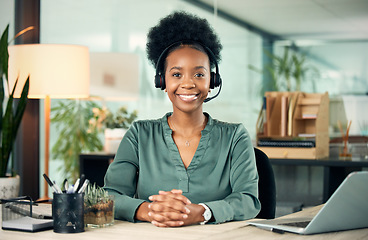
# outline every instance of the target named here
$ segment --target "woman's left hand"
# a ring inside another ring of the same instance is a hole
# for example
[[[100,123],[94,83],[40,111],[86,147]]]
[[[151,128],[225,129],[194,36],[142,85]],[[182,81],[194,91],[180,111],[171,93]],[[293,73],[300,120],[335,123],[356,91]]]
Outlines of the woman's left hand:
[[[182,195],[182,191],[174,189],[170,191],[159,191],[159,195],[153,195],[148,198],[152,201],[149,205],[149,216],[153,219],[151,223],[159,227],[175,227],[194,224],[203,221],[203,207],[199,205],[191,203],[189,199]]]

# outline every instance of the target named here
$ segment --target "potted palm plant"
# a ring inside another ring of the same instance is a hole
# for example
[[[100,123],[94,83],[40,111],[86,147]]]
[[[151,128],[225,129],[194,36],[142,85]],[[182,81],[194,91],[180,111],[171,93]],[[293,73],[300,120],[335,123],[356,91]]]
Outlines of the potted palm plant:
[[[8,172],[9,162],[10,162],[16,136],[28,99],[27,97],[29,89],[29,76],[24,85],[20,99],[16,105],[14,102],[14,92],[17,86],[17,81],[16,81],[12,90],[10,91],[8,80],[8,61],[9,57],[8,48],[8,40],[9,24],[2,34],[0,42],[0,80],[1,78],[0,87],[0,136],[1,140],[0,147],[0,198],[6,198],[17,197],[19,190],[19,176],[13,176],[15,175],[13,171]]]

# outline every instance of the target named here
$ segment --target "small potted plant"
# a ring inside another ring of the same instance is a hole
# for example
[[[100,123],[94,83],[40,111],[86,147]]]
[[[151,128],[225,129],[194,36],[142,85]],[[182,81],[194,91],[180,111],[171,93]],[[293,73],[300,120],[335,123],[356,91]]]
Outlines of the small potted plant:
[[[137,111],[128,112],[127,107],[120,107],[116,113],[117,114],[113,114],[107,107],[100,108],[93,108],[94,117],[90,121],[91,126],[94,128],[96,127],[104,131],[105,141],[104,150],[108,153],[116,153],[119,145],[125,133],[131,124],[137,117]]]
[[[96,228],[109,226],[114,224],[114,195],[109,195],[107,191],[100,187],[95,184],[89,184],[86,190],[84,200],[84,222],[87,227]]]

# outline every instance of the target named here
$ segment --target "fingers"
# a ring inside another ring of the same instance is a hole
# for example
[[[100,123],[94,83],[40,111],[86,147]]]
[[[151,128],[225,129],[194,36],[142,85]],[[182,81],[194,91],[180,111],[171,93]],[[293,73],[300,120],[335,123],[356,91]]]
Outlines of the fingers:
[[[151,203],[148,206],[149,210],[148,214],[151,220],[151,223],[159,227],[174,227],[183,226],[184,224],[184,220],[188,218],[188,215],[177,211],[155,211],[153,206],[156,205],[156,206],[159,204],[155,204]]]
[[[185,214],[189,214],[190,212],[191,211],[187,208],[187,204],[185,204],[180,200],[178,200],[174,198],[156,198],[150,205],[150,209],[151,211],[160,212],[176,212]]]
[[[157,201],[153,202],[148,205],[150,211],[154,212],[155,213],[161,213],[170,212],[180,214],[189,214],[190,212],[189,208],[184,204],[180,201],[174,199],[174,200],[167,201],[163,201],[161,202]]]
[[[191,201],[183,195],[182,194],[182,190],[178,190],[174,189],[169,192],[165,191],[159,191],[159,195],[153,195],[148,198],[150,199],[148,200],[161,202],[166,201],[170,201],[170,199],[173,199],[181,201],[184,204],[191,204]]]
[[[182,194],[183,193],[182,190],[181,190],[174,189],[170,191],[171,193],[178,194]]]
[[[159,191],[159,195],[153,195],[148,198],[152,201],[148,206],[149,210],[148,214],[151,220],[151,223],[159,227],[174,227],[183,226],[188,218],[190,211],[187,205],[191,204],[190,200],[183,195],[181,190],[174,189],[170,191]]]
[[[184,222],[182,221],[177,222],[173,221],[169,221],[162,223],[156,221],[152,221],[151,223],[156,226],[159,227],[179,227],[184,225]]]
[[[148,214],[151,219],[160,222],[171,221],[169,220],[176,221],[182,221],[188,218],[188,214],[177,212],[171,211],[165,212],[153,211],[149,211]]]

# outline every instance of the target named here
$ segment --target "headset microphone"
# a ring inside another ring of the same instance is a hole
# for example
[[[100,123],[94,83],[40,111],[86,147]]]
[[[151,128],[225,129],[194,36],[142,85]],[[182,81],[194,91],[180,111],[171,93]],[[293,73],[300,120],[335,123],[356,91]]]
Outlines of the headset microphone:
[[[213,99],[217,97],[221,91],[222,85],[222,80],[220,83],[218,92],[212,97],[209,97],[204,100],[204,103],[206,103]]]

